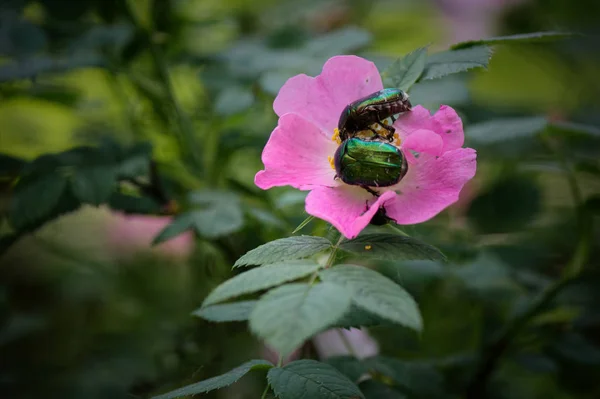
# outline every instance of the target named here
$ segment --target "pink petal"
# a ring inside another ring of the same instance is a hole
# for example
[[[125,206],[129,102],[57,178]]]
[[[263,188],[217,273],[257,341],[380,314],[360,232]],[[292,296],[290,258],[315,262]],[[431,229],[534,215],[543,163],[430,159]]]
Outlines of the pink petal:
[[[432,116],[428,110],[418,104],[409,112],[400,115],[394,125],[403,143],[415,131],[424,129],[432,131],[440,136],[444,142],[442,152],[461,148],[464,142],[464,133],[461,120],[454,110],[448,106],[442,105],[438,111]]]
[[[429,220],[450,205],[458,200],[461,189],[475,174],[476,168],[476,151],[467,147],[445,152],[440,158],[425,154],[419,157],[417,163],[409,166],[408,173],[398,185],[392,188],[399,194],[394,198],[388,201],[385,205],[387,216],[393,219],[400,224],[415,224]]]
[[[255,177],[255,184],[262,189],[267,189],[272,187],[289,185],[296,188],[304,190],[319,186],[327,186],[332,187],[340,184],[334,179],[336,174],[328,160],[328,156],[333,156],[338,145],[330,139],[315,125],[298,115],[294,114],[287,114],[280,117],[278,126],[272,133],[262,153],[262,160],[265,166],[265,170],[259,171]]]
[[[444,145],[443,152],[457,149],[462,147],[464,143],[464,134],[462,122],[454,109],[443,104],[438,111],[434,114],[433,118],[439,126],[440,130],[435,132],[439,133],[444,141]]]
[[[288,113],[296,113],[311,121],[325,131],[332,134],[338,123],[340,114],[346,105],[362,97],[382,89],[383,87],[380,75],[375,65],[371,62],[357,56],[337,56],[329,59],[323,67],[322,73],[315,78],[304,75],[298,75],[289,79],[280,90],[274,102],[273,108],[278,116]]]
[[[319,187],[310,192],[306,199],[306,209],[307,213],[330,223],[340,231],[345,237],[350,239],[356,237],[369,223],[380,207],[389,202],[391,203],[396,194],[393,190],[385,192],[380,196],[376,197],[359,187],[346,185],[334,188],[324,187]],[[377,199],[372,203],[370,202],[375,198]],[[367,202],[369,203],[367,211]]]
[[[379,354],[379,344],[363,329],[350,328],[352,329],[330,329],[315,336],[312,340],[313,344],[320,359],[326,359],[334,356],[353,355],[359,359],[363,359],[369,357],[374,356]],[[344,335],[344,340],[339,336]]]
[[[409,149],[418,153],[423,153],[437,156],[441,155],[444,144],[442,138],[435,133],[429,130],[416,130],[403,141],[402,146],[405,155],[409,161],[409,163],[417,163],[414,156]]]

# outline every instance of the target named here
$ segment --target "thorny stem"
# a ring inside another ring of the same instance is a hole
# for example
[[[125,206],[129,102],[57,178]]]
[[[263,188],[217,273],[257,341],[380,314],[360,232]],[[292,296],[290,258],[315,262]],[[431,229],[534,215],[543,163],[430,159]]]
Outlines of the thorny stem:
[[[549,305],[560,291],[577,277],[588,259],[592,234],[592,224],[591,219],[587,217],[584,205],[583,195],[579,186],[575,173],[562,152],[555,148],[550,141],[544,137],[544,143],[553,151],[564,170],[570,187],[571,194],[575,203],[579,234],[579,241],[576,249],[570,261],[565,268],[561,278],[549,286],[529,304],[525,310],[508,323],[495,340],[488,347],[483,356],[479,367],[467,389],[466,398],[471,399],[480,398],[484,396],[486,386],[498,363],[512,342],[529,322]]]

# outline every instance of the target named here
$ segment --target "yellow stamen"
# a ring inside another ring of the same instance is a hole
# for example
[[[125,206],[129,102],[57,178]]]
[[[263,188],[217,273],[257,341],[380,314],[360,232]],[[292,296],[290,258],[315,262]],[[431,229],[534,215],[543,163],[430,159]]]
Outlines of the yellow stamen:
[[[400,138],[398,133],[394,133],[394,137],[393,144],[397,147],[399,147],[401,144],[401,138]]]
[[[372,246],[370,245],[366,245],[365,248],[365,250],[371,250],[372,248]]]
[[[334,159],[332,156],[328,156],[328,160],[331,167],[331,168],[335,170],[335,166]]]
[[[337,144],[341,144],[341,141],[339,133],[339,129],[337,128],[335,128],[334,131],[334,133],[332,137],[332,141],[336,142]]]

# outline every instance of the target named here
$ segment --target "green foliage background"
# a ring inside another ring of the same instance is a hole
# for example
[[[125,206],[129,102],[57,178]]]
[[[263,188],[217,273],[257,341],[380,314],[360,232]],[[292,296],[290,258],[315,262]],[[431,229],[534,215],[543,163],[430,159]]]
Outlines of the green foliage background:
[[[406,1],[80,0],[7,0],[0,2],[0,396],[10,398],[119,398],[146,397],[214,376],[265,354],[244,321],[218,325],[190,315],[216,286],[240,271],[231,269],[238,258],[260,245],[289,235],[304,219],[304,194],[288,187],[261,192],[252,181],[261,166],[260,153],[277,120],[272,110],[273,97],[286,79],[298,73],[318,74],[326,58],[339,54],[357,54],[375,61],[382,70],[400,56],[427,45],[430,54],[449,48],[442,7],[435,2]],[[514,6],[500,16],[499,34],[560,30],[587,34],[549,43],[494,45],[490,67],[417,82],[411,89],[411,102],[433,109],[444,103],[457,108],[466,127],[467,145],[478,150],[478,174],[456,205],[426,224],[405,227],[405,232],[441,249],[449,260],[363,259],[364,263],[402,285],[418,302],[424,325],[421,335],[395,325],[370,328],[385,357],[371,359],[369,368],[389,377],[406,390],[383,393],[385,378],[359,387],[367,397],[463,397],[482,354],[525,304],[566,274],[583,272],[516,336],[490,377],[487,398],[595,398],[599,396],[600,340],[598,256],[600,237],[596,221],[600,205],[600,112],[597,40],[600,10],[596,1],[535,0]],[[229,388],[206,394],[214,398],[257,398],[263,390],[265,373],[257,372]],[[424,374],[400,374],[399,360],[420,362],[444,380],[439,392],[418,378]],[[154,235],[161,242],[190,229],[195,237],[173,250],[149,248]],[[312,220],[301,232],[332,238],[324,222]],[[121,214],[145,215],[152,224],[124,230],[140,219],[126,219]],[[304,358],[316,357],[309,343],[302,350]],[[312,367],[309,359],[295,367]]]

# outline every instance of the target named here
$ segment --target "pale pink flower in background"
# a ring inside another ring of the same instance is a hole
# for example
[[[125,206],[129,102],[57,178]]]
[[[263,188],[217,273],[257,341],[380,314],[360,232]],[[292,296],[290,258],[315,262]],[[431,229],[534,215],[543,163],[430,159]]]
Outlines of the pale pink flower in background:
[[[255,184],[262,189],[287,185],[303,190],[311,190],[306,199],[306,212],[329,222],[348,238],[356,237],[368,224],[380,208],[385,208],[387,216],[399,224],[415,224],[429,220],[457,200],[464,184],[474,176],[476,169],[476,154],[474,149],[462,148],[464,136],[461,120],[451,107],[443,106],[432,116],[429,111],[420,106],[415,106],[412,111],[402,114],[394,124],[400,148],[408,162],[408,172],[397,185],[375,189],[380,195],[374,196],[361,187],[348,185],[335,178],[336,172],[330,162],[340,142],[333,139],[340,114],[347,104],[384,88],[379,72],[373,63],[355,56],[336,56],[326,62],[320,75],[315,78],[299,74],[285,83],[274,102],[274,110],[280,118],[261,156],[266,169],[256,173]]]
[[[340,329],[328,330],[315,336],[312,340],[314,346],[320,359],[326,359],[330,357],[348,355],[353,355],[360,359],[370,357],[379,354],[379,344],[363,329],[358,329],[354,328],[348,329]]]
[[[172,222],[173,218],[169,216],[127,215],[119,213],[112,213],[106,225],[106,231],[108,244],[113,251],[119,256],[128,256],[146,252],[161,256],[165,256],[181,260],[187,259],[192,253],[194,246],[194,239],[193,234],[190,230],[156,246],[152,246],[152,241],[166,226]]]

